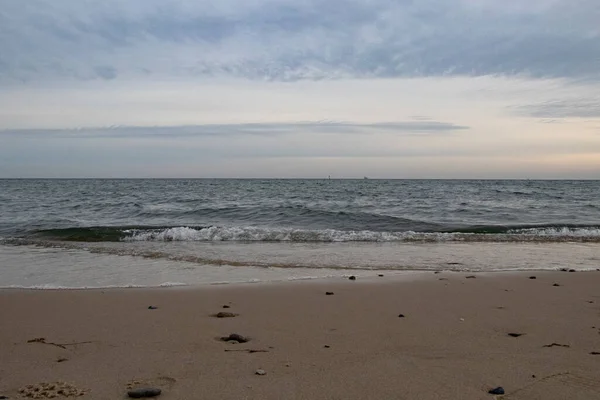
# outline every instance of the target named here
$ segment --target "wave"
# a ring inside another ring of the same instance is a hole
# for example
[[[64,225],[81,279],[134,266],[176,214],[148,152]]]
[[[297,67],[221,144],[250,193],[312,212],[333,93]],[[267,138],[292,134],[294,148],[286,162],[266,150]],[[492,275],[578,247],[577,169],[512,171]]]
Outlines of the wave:
[[[402,231],[316,229],[274,228],[247,226],[224,227],[220,226],[155,226],[91,227],[42,230],[34,232],[33,238],[62,241],[83,242],[168,242],[173,241],[192,242],[196,241],[209,242],[234,241],[245,242],[402,242],[479,241],[489,242],[522,241],[560,241],[571,240],[600,242],[600,225],[519,225],[509,226],[487,225],[452,228],[448,227],[437,231],[419,232],[410,230]]]
[[[327,210],[308,206],[301,204],[290,204],[267,207],[261,206],[246,206],[236,205],[216,207],[185,208],[166,204],[168,205],[148,205],[144,211],[136,215],[137,218],[167,218],[172,221],[228,221],[247,222],[255,224],[268,224],[279,223],[297,227],[320,229],[358,230],[395,231],[407,230],[424,231],[440,229],[440,224],[389,215],[358,211]]]

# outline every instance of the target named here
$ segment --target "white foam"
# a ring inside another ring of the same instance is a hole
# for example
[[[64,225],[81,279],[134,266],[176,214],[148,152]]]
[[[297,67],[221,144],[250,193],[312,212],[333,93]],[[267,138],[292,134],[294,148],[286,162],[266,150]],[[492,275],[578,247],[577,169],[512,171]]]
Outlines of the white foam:
[[[187,227],[174,227],[161,230],[128,230],[124,232],[129,235],[123,241],[263,241],[286,242],[350,242],[355,241],[378,242],[384,242],[418,240],[424,240],[441,241],[451,239],[457,234],[449,233],[417,233],[412,231],[400,232],[351,231],[341,231],[332,229],[320,230],[309,230],[285,228],[232,227],[210,227],[198,229]]]
[[[596,228],[577,228],[561,227],[559,228],[533,228],[512,230],[507,233],[514,234],[543,237],[574,237],[585,238],[600,237],[600,229]]]

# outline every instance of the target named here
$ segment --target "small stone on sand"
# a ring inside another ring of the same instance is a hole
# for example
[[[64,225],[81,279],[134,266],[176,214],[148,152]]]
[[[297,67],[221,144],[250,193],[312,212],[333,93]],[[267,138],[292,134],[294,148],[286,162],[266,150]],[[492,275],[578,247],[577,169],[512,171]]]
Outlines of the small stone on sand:
[[[227,309],[231,308],[230,307],[229,305],[223,305],[222,308]]]
[[[334,295],[334,293],[332,292],[327,292],[324,294],[329,295]]]
[[[328,345],[324,345],[324,348],[330,348],[330,346]]]
[[[384,275],[382,274],[378,274],[379,277],[384,277]]]
[[[219,338],[222,341],[231,342],[245,343],[249,341],[250,341],[250,339],[241,335],[234,333],[233,333],[228,336]]]
[[[557,343],[553,342],[555,343],[552,343],[548,345],[544,345],[543,347],[564,347],[568,348],[571,346],[569,345],[561,344]]]
[[[266,375],[266,371],[263,370],[263,369],[260,369],[256,370],[255,374],[258,375],[262,375],[260,376]]]
[[[505,390],[501,387],[497,387],[497,388],[492,389],[488,391],[489,394],[498,395],[503,395],[505,394]]]
[[[537,279],[537,277],[535,276],[530,276],[529,279]]]
[[[467,278],[465,279],[474,279],[477,277],[474,275],[470,275],[465,277]]]
[[[401,318],[405,318],[405,315],[403,314],[399,314],[398,317]]]
[[[600,352],[594,351],[593,351],[588,354],[592,355],[600,355]]]
[[[508,333],[508,336],[516,338],[521,336],[525,334],[521,333]]]
[[[211,316],[218,318],[232,318],[238,316],[238,314],[227,312],[221,312],[214,314]]]
[[[355,276],[351,276],[350,275],[349,280],[356,280],[356,277]]]
[[[158,309],[158,307],[154,306],[150,305],[152,306],[148,306],[148,309],[153,310]]]
[[[158,388],[138,388],[140,389],[135,389],[128,391],[128,396],[131,398],[146,398],[155,397],[160,395],[162,391]]]
[[[569,269],[568,273],[569,272],[576,272],[576,270],[574,269]]]
[[[558,287],[562,285],[559,284],[555,283],[551,286]]]

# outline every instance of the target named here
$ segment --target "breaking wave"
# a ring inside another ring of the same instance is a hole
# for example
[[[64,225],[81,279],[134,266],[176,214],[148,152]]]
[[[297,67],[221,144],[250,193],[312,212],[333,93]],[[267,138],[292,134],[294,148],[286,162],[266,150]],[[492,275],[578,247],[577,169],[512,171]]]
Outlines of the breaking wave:
[[[451,228],[431,232],[351,230],[321,229],[317,230],[288,228],[244,227],[199,226],[147,227],[140,226],[112,227],[95,227],[39,230],[32,236],[49,240],[81,242],[149,242],[192,241],[215,242],[226,241],[237,242],[432,242],[471,241],[475,242],[540,241],[573,241],[600,242],[600,226],[569,225],[539,226],[475,226]]]

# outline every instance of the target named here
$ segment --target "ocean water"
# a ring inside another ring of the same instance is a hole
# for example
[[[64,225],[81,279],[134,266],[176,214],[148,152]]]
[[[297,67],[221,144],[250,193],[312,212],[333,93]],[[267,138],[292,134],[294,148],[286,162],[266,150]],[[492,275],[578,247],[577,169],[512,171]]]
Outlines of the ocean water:
[[[560,269],[600,269],[600,181],[376,180],[240,180],[230,179],[166,180],[91,180],[0,180],[0,287],[73,288],[85,287],[160,286],[312,279],[352,274],[368,276],[384,271],[397,274],[413,271],[444,270],[483,271]]]

